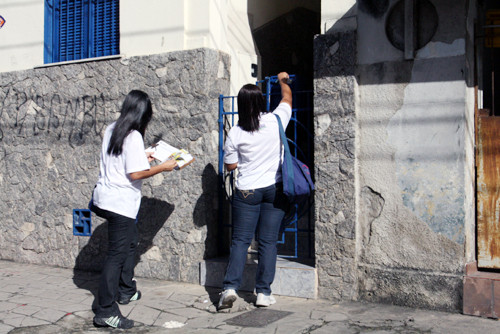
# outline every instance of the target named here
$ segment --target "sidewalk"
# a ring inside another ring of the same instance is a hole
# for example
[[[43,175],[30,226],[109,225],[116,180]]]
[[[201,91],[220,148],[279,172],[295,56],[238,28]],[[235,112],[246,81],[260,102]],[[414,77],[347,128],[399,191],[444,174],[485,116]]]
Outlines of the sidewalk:
[[[217,313],[214,305],[218,300],[218,290],[197,285],[138,278],[138,285],[143,294],[142,300],[120,307],[122,313],[135,321],[137,325],[128,333],[281,333],[285,334],[300,333],[329,334],[342,333],[480,333],[485,334],[500,333],[500,323],[494,320],[449,313],[429,311],[385,305],[347,302],[339,304],[329,301],[276,296],[277,304],[270,307],[260,309],[253,306],[255,298],[252,294],[242,294],[231,310]],[[92,323],[93,314],[91,310],[99,276],[94,273],[73,272],[73,270],[4,261],[0,261],[0,334],[9,333],[115,333],[121,330],[94,327]]]

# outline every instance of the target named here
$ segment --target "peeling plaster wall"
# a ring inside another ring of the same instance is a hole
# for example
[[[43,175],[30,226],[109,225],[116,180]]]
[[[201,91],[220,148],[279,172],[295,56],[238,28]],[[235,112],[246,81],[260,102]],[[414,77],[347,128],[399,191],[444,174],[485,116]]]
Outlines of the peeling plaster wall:
[[[383,15],[370,9],[372,0],[358,1],[358,74],[359,104],[357,112],[358,213],[357,237],[358,296],[365,300],[437,309],[456,310],[461,306],[461,282],[465,259],[467,219],[471,219],[466,203],[471,203],[472,185],[464,181],[471,179],[470,168],[471,140],[470,129],[473,112],[468,101],[466,56],[465,1],[431,1],[435,7],[439,18],[437,30],[430,42],[417,51],[413,60],[404,60],[404,54],[390,43],[385,33],[385,24],[388,11]],[[397,1],[389,1],[389,9]]]
[[[316,259],[320,297],[334,299],[356,299],[443,310],[460,310],[462,301],[462,277],[465,263],[474,257],[474,116],[473,75],[473,29],[474,5],[464,0],[429,1],[437,21],[424,27],[434,32],[414,55],[414,59],[406,60],[404,52],[393,46],[386,34],[387,20],[397,0],[358,0],[339,21],[351,20],[354,14],[358,23],[350,26],[335,23],[315,41],[315,102],[316,240]],[[398,22],[392,27],[405,27]],[[426,25],[425,17],[418,22]]]
[[[465,81],[454,78],[443,87],[443,82],[428,80],[432,73],[438,73],[449,78],[461,71],[464,61],[463,57],[453,58],[438,58],[432,61],[416,60],[412,68],[410,81],[403,91],[403,104],[391,117],[385,128],[387,134],[386,141],[394,148],[395,174],[398,188],[401,192],[403,204],[422,221],[426,223],[432,231],[460,244],[464,243],[463,221],[464,215],[464,114]]]

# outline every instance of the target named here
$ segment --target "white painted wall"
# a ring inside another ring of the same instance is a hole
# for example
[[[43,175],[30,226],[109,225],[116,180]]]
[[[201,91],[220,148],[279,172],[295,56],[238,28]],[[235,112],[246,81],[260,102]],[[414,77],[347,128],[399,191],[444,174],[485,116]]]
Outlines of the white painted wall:
[[[128,0],[120,0],[120,53],[127,57],[162,53],[177,50],[184,50],[184,45],[185,18],[184,7],[178,0],[144,0],[140,1]]]
[[[321,33],[325,34],[329,32],[338,31],[353,30],[356,26],[356,0],[321,0]]]
[[[251,68],[252,64],[258,64],[258,58],[249,23],[248,14],[247,1],[235,0],[231,0],[228,7],[227,24],[227,40],[230,47],[229,51],[231,58],[231,74],[230,95],[236,95],[243,84],[253,83],[258,79],[251,76]]]
[[[248,17],[247,0],[141,0],[120,0],[120,53],[124,57],[158,54],[167,52],[205,47],[220,50],[231,55],[231,93],[235,94],[243,84],[256,81],[251,75],[251,64],[258,62],[252,38]],[[0,0],[0,14],[6,19],[6,23],[0,31],[0,39],[2,43],[2,52],[0,52],[0,72],[23,70],[43,65],[44,21],[44,0]]]
[[[44,0],[39,0],[35,1],[31,0],[0,0],[0,14],[6,21],[5,25],[0,29],[0,40],[1,44],[0,59],[0,72],[13,71],[31,68],[36,65],[43,64],[43,52],[44,28],[43,24],[44,18]]]

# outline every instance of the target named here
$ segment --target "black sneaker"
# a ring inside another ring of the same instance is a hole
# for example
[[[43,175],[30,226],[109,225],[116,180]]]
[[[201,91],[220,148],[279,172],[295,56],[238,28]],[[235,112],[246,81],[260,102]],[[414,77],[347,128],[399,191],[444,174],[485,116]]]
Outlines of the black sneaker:
[[[134,321],[126,318],[120,315],[116,316],[113,316],[105,318],[98,317],[94,317],[94,324],[98,327],[109,327],[123,329],[129,329],[133,327],[134,325]]]
[[[136,301],[140,299],[142,295],[140,291],[139,290],[135,292],[135,294],[130,297],[125,296],[119,298],[118,303],[123,305],[127,304],[132,301]]]

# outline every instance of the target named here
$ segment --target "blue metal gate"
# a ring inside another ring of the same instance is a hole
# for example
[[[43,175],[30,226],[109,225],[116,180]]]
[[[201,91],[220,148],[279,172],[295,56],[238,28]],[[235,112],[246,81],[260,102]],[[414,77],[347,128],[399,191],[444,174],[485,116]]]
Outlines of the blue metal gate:
[[[228,249],[231,231],[231,200],[234,188],[234,173],[225,171],[223,160],[223,154],[224,140],[231,127],[237,124],[236,96],[227,96],[219,95],[219,162],[218,166],[219,184],[219,234],[226,242],[221,244],[222,247]],[[311,131],[313,116],[313,91],[300,90],[300,81],[295,76],[290,75],[293,98],[292,117],[286,130],[291,152],[312,169],[314,168],[313,161],[313,136]],[[311,201],[310,206],[305,215],[299,217],[295,213],[295,218],[291,224],[285,227],[278,243],[278,253],[279,257],[296,258],[312,258],[314,253],[313,206]],[[262,90],[267,102],[267,110],[274,110],[281,100],[281,91],[276,75],[257,82]]]

